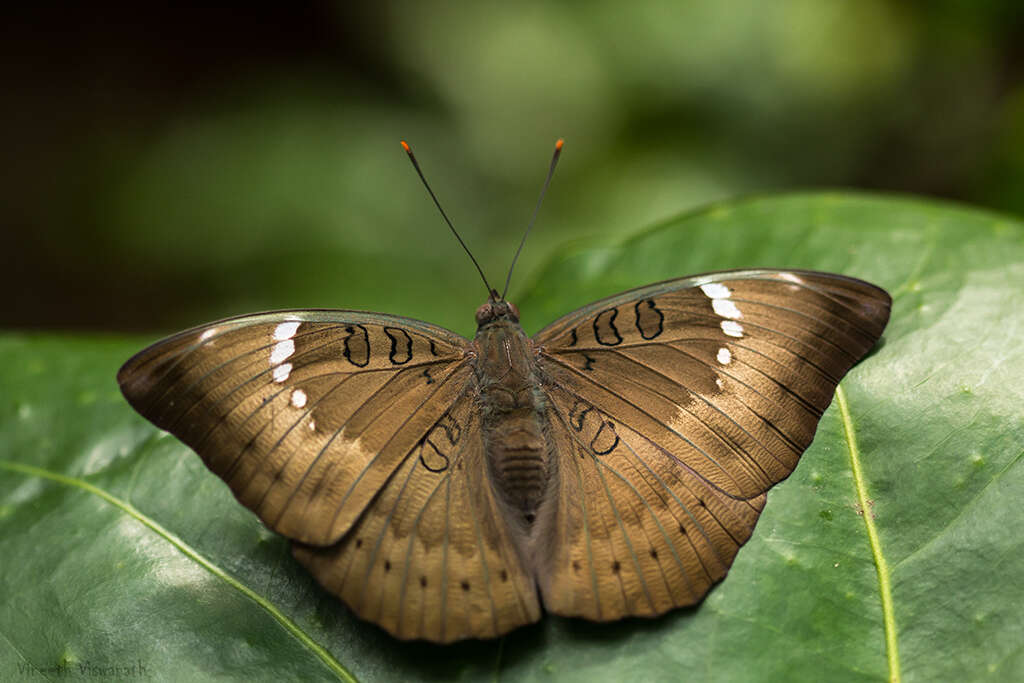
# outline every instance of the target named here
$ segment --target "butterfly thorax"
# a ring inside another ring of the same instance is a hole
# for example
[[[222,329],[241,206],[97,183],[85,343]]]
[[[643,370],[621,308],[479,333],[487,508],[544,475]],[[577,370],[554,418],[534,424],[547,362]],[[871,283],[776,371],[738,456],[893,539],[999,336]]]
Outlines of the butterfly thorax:
[[[479,325],[474,342],[477,351],[475,371],[480,393],[480,409],[490,478],[506,503],[521,513],[526,524],[532,523],[547,486],[550,472],[547,442],[544,435],[544,399],[535,372],[535,351],[532,343],[512,315],[499,315]]]

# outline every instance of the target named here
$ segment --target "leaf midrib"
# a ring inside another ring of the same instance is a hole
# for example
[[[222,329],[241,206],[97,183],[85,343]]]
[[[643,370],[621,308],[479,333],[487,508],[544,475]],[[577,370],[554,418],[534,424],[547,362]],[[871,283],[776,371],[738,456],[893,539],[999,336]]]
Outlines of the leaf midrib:
[[[880,538],[871,512],[866,483],[860,461],[860,454],[854,424],[842,385],[836,388],[836,399],[849,452],[851,469],[872,556],[876,568],[883,619],[890,683],[899,683],[901,679],[896,625],[892,595],[890,571],[882,550]]]
[[[229,574],[154,519],[144,514],[130,503],[84,480],[35,466],[0,459],[0,468],[25,475],[43,478],[66,486],[80,489],[97,496],[143,524],[177,549],[188,558],[254,602],[268,613],[287,631],[309,650],[340,680],[350,683],[357,683],[357,679],[321,645],[270,601]]]

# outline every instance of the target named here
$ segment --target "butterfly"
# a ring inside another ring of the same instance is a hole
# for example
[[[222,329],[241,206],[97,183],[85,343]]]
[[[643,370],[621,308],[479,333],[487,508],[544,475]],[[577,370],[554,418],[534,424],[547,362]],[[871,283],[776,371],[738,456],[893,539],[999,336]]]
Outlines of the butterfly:
[[[379,313],[343,310],[292,310],[229,318],[176,334],[141,351],[122,367],[117,378],[125,398],[143,416],[188,444],[267,527],[291,540],[294,557],[358,615],[400,638],[442,642],[498,636],[550,613],[599,621],[654,615],[698,602],[722,578],[755,527],[769,488],[792,473],[843,375],[873,348],[888,320],[892,300],[884,290],[852,277],[811,271],[759,269],[714,272],[661,282],[611,296],[571,312],[529,338],[519,324],[519,310],[494,290],[476,312],[477,332],[472,340],[430,323]]]

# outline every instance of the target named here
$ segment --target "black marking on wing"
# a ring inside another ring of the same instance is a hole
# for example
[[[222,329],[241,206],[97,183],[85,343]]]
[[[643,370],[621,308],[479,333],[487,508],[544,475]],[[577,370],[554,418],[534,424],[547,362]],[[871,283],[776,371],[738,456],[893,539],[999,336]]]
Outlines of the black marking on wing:
[[[455,446],[459,441],[462,434],[462,426],[452,417],[450,413],[446,413],[439,421],[438,424],[444,431],[450,444]]]
[[[595,337],[599,344],[606,346],[614,346],[622,343],[623,339],[616,327],[614,323],[619,311],[615,307],[601,312],[595,317],[593,325]]]
[[[398,328],[384,327],[384,331],[390,340],[391,346],[389,354],[389,358],[392,364],[401,365],[409,362],[412,357],[412,339],[405,330]]]
[[[435,473],[440,473],[446,471],[450,465],[449,457],[440,451],[430,438],[426,438],[421,444],[420,451],[420,463],[428,470]],[[435,456],[443,460],[443,465],[434,460],[435,466],[428,464],[427,457],[434,459]]]
[[[606,455],[612,452],[619,443],[619,438],[615,431],[614,424],[610,421],[604,421],[592,440],[590,444],[590,450],[596,455]]]
[[[645,340],[651,340],[656,338],[663,333],[664,314],[656,307],[654,299],[644,299],[639,301],[635,305],[636,320],[635,323],[637,329]]]
[[[577,399],[569,413],[569,422],[575,431],[580,432],[583,430],[584,422],[587,415],[592,409],[590,405]]]
[[[344,341],[344,356],[349,362],[358,367],[364,367],[369,364],[370,352],[369,336],[365,327],[360,324],[346,326],[345,330],[348,334]]]

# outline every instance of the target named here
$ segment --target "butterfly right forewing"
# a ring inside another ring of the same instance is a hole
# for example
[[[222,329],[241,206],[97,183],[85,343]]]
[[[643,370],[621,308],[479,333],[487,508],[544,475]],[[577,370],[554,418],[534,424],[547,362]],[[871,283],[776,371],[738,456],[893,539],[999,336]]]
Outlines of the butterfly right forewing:
[[[126,363],[117,376],[125,397],[141,414],[186,442],[230,487],[236,496],[272,529],[294,540],[323,545],[332,544],[346,532],[412,448],[460,395],[472,375],[467,354],[468,340],[437,326],[405,318],[352,311],[293,311],[231,318],[177,334],[142,351]]]

